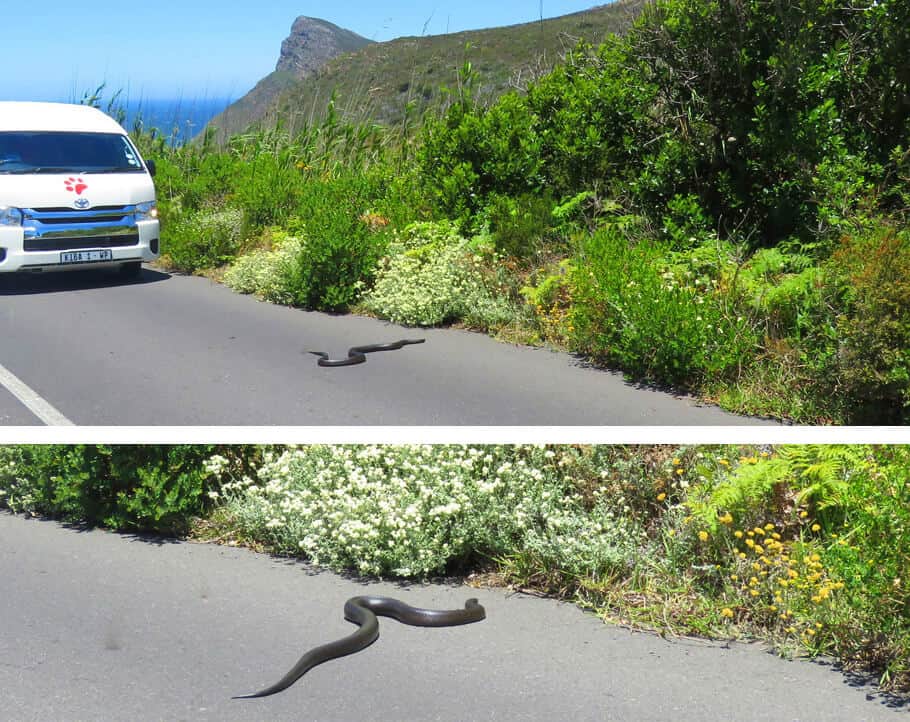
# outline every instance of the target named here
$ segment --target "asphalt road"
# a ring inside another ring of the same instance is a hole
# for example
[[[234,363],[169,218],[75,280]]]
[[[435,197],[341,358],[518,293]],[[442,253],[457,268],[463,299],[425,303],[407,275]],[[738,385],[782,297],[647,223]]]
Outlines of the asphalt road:
[[[605,425],[719,425],[769,423],[738,417],[664,392],[627,385],[619,374],[585,368],[570,355],[503,344],[480,334],[448,329],[407,329],[369,318],[313,313],[262,303],[202,278],[170,275],[146,268],[139,282],[124,283],[111,273],[68,273],[0,280],[0,424],[156,425],[478,425],[538,426]],[[426,343],[371,355],[364,365],[322,369],[307,351],[318,350],[343,358],[349,347],[415,337],[425,337]],[[16,381],[27,390],[14,396],[9,392]],[[51,410],[40,414],[41,403]]]
[[[655,721],[774,720],[906,720],[908,708],[821,663],[786,661],[750,645],[671,640],[611,627],[567,604],[494,590],[442,584],[401,586],[385,583],[365,584],[237,548],[174,542],[65,528],[55,523],[0,513],[0,718],[11,721],[42,720],[554,720]],[[487,609],[487,620],[472,625],[435,629],[413,628],[380,618],[380,640],[363,652],[316,667],[286,692],[260,700],[232,700],[230,696],[257,690],[281,677],[306,649],[352,632],[341,613],[346,598],[362,593],[389,594],[421,607],[456,608],[475,595]]]

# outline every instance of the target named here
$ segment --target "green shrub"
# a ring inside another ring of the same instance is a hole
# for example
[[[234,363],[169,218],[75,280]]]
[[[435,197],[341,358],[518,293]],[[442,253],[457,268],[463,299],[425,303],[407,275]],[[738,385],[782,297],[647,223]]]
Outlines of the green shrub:
[[[483,224],[488,227],[497,251],[503,255],[520,259],[529,259],[545,247],[554,226],[553,203],[549,197],[532,194],[522,194],[516,198],[496,194],[492,194],[486,206],[480,214]]]
[[[569,197],[592,189],[604,195],[626,196],[625,182],[638,172],[644,151],[660,132],[654,128],[651,109],[658,91],[645,75],[643,64],[630,53],[628,42],[612,35],[595,51],[583,45],[566,54],[564,62],[529,87],[527,104],[540,140],[540,165],[545,187],[556,197]]]
[[[489,108],[470,108],[462,103],[454,103],[441,118],[426,118],[417,152],[418,169],[427,195],[438,209],[451,218],[465,219],[482,208],[490,194],[517,195],[539,189],[542,183],[540,168],[540,145],[534,117],[529,113],[525,99],[511,92]]]
[[[607,226],[585,242],[573,265],[575,296],[571,317],[573,346],[599,363],[615,365],[641,379],[686,386],[696,386],[708,378],[734,377],[755,351],[757,340],[745,318],[738,316],[734,298],[711,286],[678,274],[668,267],[669,255],[664,247],[649,241],[632,242],[616,226]]]
[[[910,233],[883,224],[864,233],[846,236],[827,267],[841,288],[843,312],[837,319],[838,346],[836,355],[840,390],[851,407],[851,418],[854,422],[904,423],[910,414],[910,288]]]
[[[205,493],[211,476],[203,464],[216,447],[208,446],[146,446],[37,445],[33,446],[0,447],[0,504],[18,512],[25,511],[57,517],[65,520],[122,529],[147,530],[175,533],[186,532],[191,516],[202,513],[207,500]]]
[[[286,146],[277,153],[262,150],[250,154],[249,159],[240,159],[235,163],[231,202],[242,208],[250,224],[256,228],[282,223],[295,213],[303,191],[304,179],[295,164],[293,150]]]
[[[241,249],[245,229],[243,213],[239,208],[229,208],[209,209],[181,214],[178,219],[171,223],[164,223],[162,231],[162,253],[170,265],[182,271],[191,273],[201,269],[213,268],[231,262]]]
[[[386,195],[387,179],[381,174],[351,172],[338,177],[320,180],[312,179],[304,187],[297,213],[304,226],[306,242],[299,249],[294,271],[295,303],[304,307],[322,310],[342,310],[357,300],[363,289],[371,286],[377,263],[385,252],[388,239],[388,219],[374,211]]]

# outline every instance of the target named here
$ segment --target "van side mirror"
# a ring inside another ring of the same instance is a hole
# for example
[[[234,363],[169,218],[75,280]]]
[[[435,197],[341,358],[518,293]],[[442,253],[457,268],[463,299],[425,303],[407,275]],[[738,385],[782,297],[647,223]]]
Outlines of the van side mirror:
[[[150,176],[154,177],[156,173],[156,166],[154,160],[146,159],[145,163]]]

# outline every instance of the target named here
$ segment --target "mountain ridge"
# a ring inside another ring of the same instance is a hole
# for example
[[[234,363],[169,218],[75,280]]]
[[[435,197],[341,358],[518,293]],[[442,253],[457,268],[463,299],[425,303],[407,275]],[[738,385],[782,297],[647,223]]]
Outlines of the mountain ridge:
[[[420,115],[440,99],[442,86],[457,83],[457,69],[469,60],[477,74],[477,99],[488,103],[511,88],[520,88],[529,80],[548,72],[564,54],[580,41],[598,44],[610,33],[624,33],[647,0],[618,0],[608,5],[598,5],[586,10],[548,19],[493,28],[425,36],[405,36],[382,42],[365,41],[360,47],[328,57],[304,75],[296,76],[280,58],[275,71],[262,79],[252,91],[210,121],[207,127],[215,127],[220,142],[251,127],[270,128],[281,120],[291,133],[299,123],[312,123],[324,114],[330,99],[334,99],[335,111],[347,119],[390,125],[400,124],[408,113]],[[311,19],[343,33],[351,33],[326,22]]]

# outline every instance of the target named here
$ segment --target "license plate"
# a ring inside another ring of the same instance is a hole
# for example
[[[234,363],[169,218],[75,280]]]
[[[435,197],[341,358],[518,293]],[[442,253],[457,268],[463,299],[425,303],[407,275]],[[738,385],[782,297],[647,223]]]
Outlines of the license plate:
[[[112,251],[109,249],[101,249],[99,250],[88,250],[82,251],[62,252],[60,256],[60,264],[75,263],[83,263],[109,261],[112,260]]]

